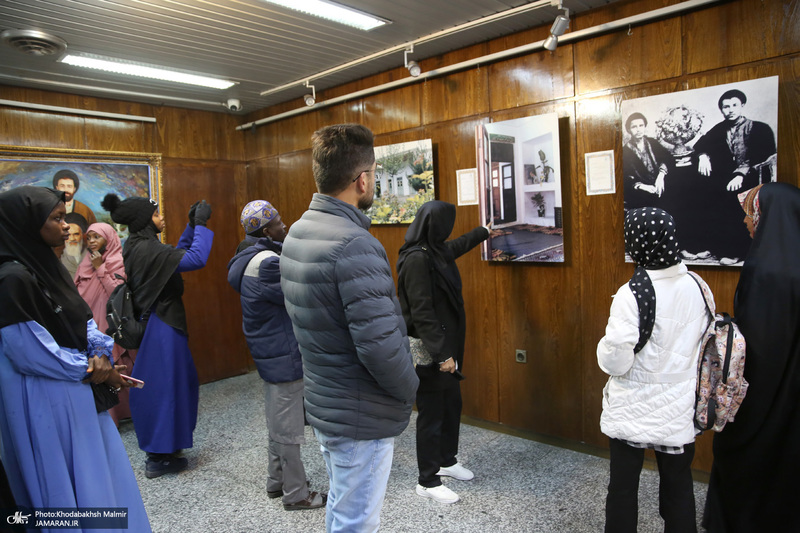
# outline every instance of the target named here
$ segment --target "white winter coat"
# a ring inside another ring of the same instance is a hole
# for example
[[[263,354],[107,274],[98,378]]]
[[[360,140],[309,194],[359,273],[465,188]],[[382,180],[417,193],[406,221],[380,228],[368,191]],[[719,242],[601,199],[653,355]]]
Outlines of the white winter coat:
[[[695,434],[693,422],[699,348],[709,320],[703,295],[697,284],[690,276],[685,265],[681,263],[662,270],[647,270],[656,292],[656,316],[652,336],[639,353],[634,355],[633,350],[639,338],[639,319],[637,303],[627,283],[617,291],[612,304],[606,334],[597,345],[598,364],[610,377],[604,389],[601,429],[606,436],[638,443],[671,446],[681,446],[694,441]]]

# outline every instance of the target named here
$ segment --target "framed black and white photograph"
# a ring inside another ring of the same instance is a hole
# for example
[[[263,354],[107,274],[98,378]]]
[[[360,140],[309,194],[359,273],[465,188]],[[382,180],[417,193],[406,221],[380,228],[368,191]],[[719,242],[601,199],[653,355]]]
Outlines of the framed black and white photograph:
[[[776,180],[778,115],[778,76],[769,77],[629,100],[622,103],[624,205],[626,210],[642,207],[659,207],[670,213],[675,220],[682,257],[685,263],[722,266],[740,266],[748,251],[751,239],[743,221],[744,217],[737,195],[760,184]]]
[[[543,262],[564,262],[560,155],[558,137],[558,116],[553,113],[476,126],[476,145],[481,224],[493,223],[491,237],[483,243],[482,258],[489,261]]]

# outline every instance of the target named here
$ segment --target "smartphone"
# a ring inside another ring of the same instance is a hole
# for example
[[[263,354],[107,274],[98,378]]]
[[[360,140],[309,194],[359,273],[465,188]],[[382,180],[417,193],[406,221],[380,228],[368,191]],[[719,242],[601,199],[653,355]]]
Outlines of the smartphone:
[[[125,381],[129,382],[132,386],[136,388],[141,388],[140,389],[144,387],[144,382],[141,380],[128,376],[124,374],[120,374],[120,375]]]

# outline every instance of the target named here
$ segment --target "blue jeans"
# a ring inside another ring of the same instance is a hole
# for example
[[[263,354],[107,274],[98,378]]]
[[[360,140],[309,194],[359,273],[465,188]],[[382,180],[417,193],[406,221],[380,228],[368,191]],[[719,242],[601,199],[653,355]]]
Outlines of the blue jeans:
[[[383,503],[393,456],[394,437],[375,440],[357,440],[345,437],[327,435],[314,428],[326,466],[329,478],[329,487],[326,511],[326,533],[365,533],[377,531],[380,523],[380,513]]]

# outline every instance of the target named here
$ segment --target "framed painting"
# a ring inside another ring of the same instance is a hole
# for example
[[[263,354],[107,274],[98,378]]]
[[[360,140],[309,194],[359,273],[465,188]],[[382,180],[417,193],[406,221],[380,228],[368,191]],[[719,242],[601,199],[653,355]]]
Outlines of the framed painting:
[[[488,261],[532,262],[564,262],[564,254],[560,158],[557,115],[553,113],[476,126],[476,147],[481,225],[492,222],[492,231],[489,239],[483,243],[482,258]]]
[[[374,147],[377,164],[373,205],[365,212],[374,224],[401,224],[413,222],[418,209],[422,204],[435,199],[434,173],[432,143],[430,139]]]
[[[122,199],[138,196],[150,198],[158,202],[163,216],[163,205],[161,199],[161,154],[50,149],[0,145],[0,193],[19,186],[42,186],[63,190],[66,196],[68,213],[78,213],[89,223],[104,222],[114,226],[123,242],[128,235],[127,227],[112,222],[109,213],[102,208],[101,203],[106,194],[115,193]]]

